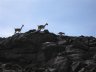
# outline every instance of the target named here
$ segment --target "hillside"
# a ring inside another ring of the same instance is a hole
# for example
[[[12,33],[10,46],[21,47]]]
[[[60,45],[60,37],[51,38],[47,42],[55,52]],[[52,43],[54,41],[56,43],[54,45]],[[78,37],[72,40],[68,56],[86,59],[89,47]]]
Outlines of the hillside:
[[[69,36],[60,36],[53,33],[51,33],[47,30],[41,32],[33,30],[31,30],[25,33],[18,33],[13,35],[13,36],[6,38],[0,38],[0,64],[5,64],[9,63],[15,65],[13,64],[17,64],[26,70],[24,71],[26,72],[34,71],[37,72],[96,72],[96,38],[92,37],[84,36],[75,37]]]

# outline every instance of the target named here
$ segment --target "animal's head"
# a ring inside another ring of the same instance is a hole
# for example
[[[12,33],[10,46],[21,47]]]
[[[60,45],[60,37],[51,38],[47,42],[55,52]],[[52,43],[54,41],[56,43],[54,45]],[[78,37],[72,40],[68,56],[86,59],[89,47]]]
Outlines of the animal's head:
[[[47,25],[48,25],[48,23],[44,24]]]
[[[24,26],[23,24],[22,27]]]

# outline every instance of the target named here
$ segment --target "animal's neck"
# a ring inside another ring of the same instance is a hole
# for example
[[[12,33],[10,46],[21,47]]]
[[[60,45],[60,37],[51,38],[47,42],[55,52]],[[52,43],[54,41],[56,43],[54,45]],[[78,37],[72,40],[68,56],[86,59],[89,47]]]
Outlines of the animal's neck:
[[[46,25],[45,23],[44,28]]]
[[[22,25],[21,30],[23,27]]]

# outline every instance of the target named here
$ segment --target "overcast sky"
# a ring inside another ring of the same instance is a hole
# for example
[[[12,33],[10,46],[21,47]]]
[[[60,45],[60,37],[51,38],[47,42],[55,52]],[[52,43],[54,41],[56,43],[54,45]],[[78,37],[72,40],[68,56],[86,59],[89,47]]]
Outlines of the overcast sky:
[[[76,36],[81,35],[96,36],[96,0],[0,0],[0,37],[3,36],[9,36],[14,34],[14,28],[19,28],[23,24],[25,25],[23,29],[22,28],[22,32],[25,32],[31,29],[37,29],[37,25],[45,24],[47,21],[49,25],[45,27],[51,32],[57,33],[60,32],[65,32],[66,35],[71,35]]]

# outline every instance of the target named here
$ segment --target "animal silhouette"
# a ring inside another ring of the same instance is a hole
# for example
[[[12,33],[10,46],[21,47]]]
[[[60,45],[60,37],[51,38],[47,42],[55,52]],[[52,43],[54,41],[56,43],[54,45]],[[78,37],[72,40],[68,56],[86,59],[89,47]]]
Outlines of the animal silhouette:
[[[47,24],[48,26],[48,23],[44,24],[46,25],[38,25],[38,30],[40,31],[44,29]]]
[[[24,26],[23,24],[21,27],[22,28],[15,28],[15,33],[21,33],[21,31]]]

